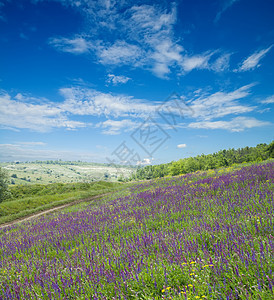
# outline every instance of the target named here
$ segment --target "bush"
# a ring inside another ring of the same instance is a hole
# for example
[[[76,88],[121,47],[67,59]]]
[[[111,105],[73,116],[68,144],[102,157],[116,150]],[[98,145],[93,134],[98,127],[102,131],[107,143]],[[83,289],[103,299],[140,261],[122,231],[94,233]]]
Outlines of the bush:
[[[8,177],[6,171],[2,168],[0,166],[0,203],[5,199],[6,199],[9,193],[8,190]]]

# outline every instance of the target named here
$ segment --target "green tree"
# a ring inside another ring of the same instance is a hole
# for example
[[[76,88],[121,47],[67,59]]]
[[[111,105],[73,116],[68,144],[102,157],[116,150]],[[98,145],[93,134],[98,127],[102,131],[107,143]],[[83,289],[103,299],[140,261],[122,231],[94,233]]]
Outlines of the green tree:
[[[274,141],[273,141],[268,145],[267,150],[268,154],[270,158],[274,158]]]
[[[173,162],[169,169],[169,174],[173,176],[175,175],[179,175],[183,173],[182,170],[182,163],[180,159],[179,161]]]
[[[163,177],[167,175],[179,175],[200,170],[206,170],[213,169],[221,167],[226,167],[238,163],[261,161],[271,158],[274,158],[274,140],[269,144],[259,144],[254,147],[248,147],[236,149],[221,150],[216,153],[206,155],[202,154],[195,157],[184,158],[167,164],[148,166],[139,168],[136,170],[135,179],[147,179]]]
[[[2,168],[0,166],[0,202],[2,202],[8,195],[8,177],[6,171]]]

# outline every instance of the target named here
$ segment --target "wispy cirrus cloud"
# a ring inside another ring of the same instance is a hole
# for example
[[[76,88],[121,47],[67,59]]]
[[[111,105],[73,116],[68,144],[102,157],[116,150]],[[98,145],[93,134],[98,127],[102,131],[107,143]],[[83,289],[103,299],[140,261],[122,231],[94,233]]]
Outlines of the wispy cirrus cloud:
[[[205,94],[195,98],[189,101],[189,107],[191,107],[195,118],[206,120],[223,117],[228,115],[239,114],[247,113],[252,111],[256,108],[246,104],[242,104],[238,101],[245,98],[251,94],[251,87],[255,84],[251,84],[242,87],[233,91],[228,92],[220,91],[213,93],[209,95]]]
[[[133,44],[127,43],[128,42],[122,40],[118,40],[113,44],[102,43],[97,43],[98,45],[96,50],[97,58],[98,56],[100,62],[105,65],[120,65],[129,64],[136,65],[142,56],[142,49],[138,46]]]
[[[108,119],[112,117],[117,118],[123,118],[127,117],[136,118],[145,118],[151,113],[155,112],[157,104],[149,101],[137,99],[131,96],[121,95],[115,95],[101,92],[85,87],[75,87],[71,88],[64,88],[60,89],[60,93],[64,97],[64,101],[59,103],[50,101],[48,99],[31,97],[30,95],[24,95],[19,93],[13,97],[4,91],[0,96],[0,125],[2,129],[12,130],[25,129],[40,132],[48,132],[60,128],[60,129],[73,130],[92,126],[91,122],[78,121],[77,117],[82,116],[105,117]],[[117,121],[111,119],[95,127],[103,128],[105,133],[107,132],[113,134],[121,129],[132,128],[136,122],[127,120]]]
[[[97,91],[93,89],[78,87],[73,87],[69,88],[64,88],[60,89],[60,93],[65,99],[64,103],[62,103],[61,108],[70,113],[80,115],[102,116],[109,117],[138,117],[147,116],[151,113],[155,111],[156,103],[150,102],[145,100],[137,99],[131,96],[123,95],[117,95],[109,93],[104,93]]]
[[[216,72],[222,72],[228,70],[230,65],[230,58],[233,53],[225,53],[220,56],[211,64],[210,69]]]
[[[208,69],[209,67],[209,61],[214,52],[210,52],[212,53],[199,54],[201,55],[185,56],[182,60],[181,65],[184,71],[189,72],[193,70],[194,69]]]
[[[189,128],[200,129],[218,129],[227,130],[233,132],[239,132],[243,131],[246,129],[248,129],[257,127],[268,126],[272,124],[269,122],[258,120],[256,118],[250,117],[237,117],[227,121],[220,120],[218,121],[211,121],[193,122],[188,125]]]
[[[76,160],[89,161],[96,162],[96,161],[100,162],[105,159],[105,150],[103,154],[102,151],[97,153],[90,152],[62,150],[57,150],[45,149],[44,145],[42,150],[37,147],[32,147],[28,144],[24,145],[23,143],[16,143],[12,144],[0,144],[0,161],[6,162],[9,161],[21,161],[44,160],[56,160],[60,159],[67,160]]]
[[[260,67],[259,61],[270,51],[273,46],[272,44],[271,46],[265,49],[260,50],[255,52],[244,60],[240,65],[238,69],[237,69],[233,71],[240,72],[252,70],[253,70],[256,68]]]
[[[267,99],[261,100],[261,103],[266,104],[274,104],[274,95],[271,96],[266,98]]]
[[[46,143],[44,142],[35,142],[31,141],[33,142],[17,142],[16,144],[22,145],[27,147],[30,146],[46,146]]]
[[[222,53],[222,51],[218,50],[214,50],[210,51],[207,51],[204,53],[196,55],[185,55],[183,56],[181,61],[180,62],[180,66],[181,66],[184,73],[186,73],[196,69],[197,70],[211,70],[215,72],[223,72],[229,70],[230,61],[230,57],[233,53]]]
[[[165,79],[173,72],[181,75],[196,69],[197,70],[205,69],[220,72],[226,70],[229,63],[229,55],[219,54],[214,50],[203,53],[190,55],[187,50],[181,44],[181,40],[175,37],[174,25],[176,24],[177,16],[177,8],[175,3],[171,3],[168,7],[164,3],[146,4],[140,4],[132,2],[126,4],[123,2],[97,1],[76,1],[80,5],[75,6],[75,1],[61,1],[65,5],[70,5],[77,8],[84,16],[89,26],[86,31],[71,37],[54,37],[49,40],[49,44],[61,51],[77,54],[81,54],[90,53],[96,62],[106,66],[110,65],[113,67],[125,65],[136,68],[140,68],[148,70],[158,77]],[[219,56],[214,60],[210,60],[214,54]]]
[[[80,54],[87,53],[92,47],[88,41],[82,37],[75,37],[71,39],[62,37],[58,38],[50,38],[49,40],[49,44],[51,45],[55,48],[60,51],[66,52],[74,54]]]
[[[135,128],[137,128],[140,124],[140,122],[136,122],[129,119],[117,120],[112,120],[110,119],[103,122],[101,122],[96,125],[96,127],[101,128],[103,129],[102,133],[104,134],[111,135],[116,135],[121,133],[121,131],[126,131],[124,132],[130,131]]]
[[[41,99],[36,99],[36,104],[31,103],[26,101],[29,99],[24,97],[20,94],[13,98],[5,92],[0,95],[0,124],[3,128],[7,128],[28,129],[36,131],[45,132],[49,131],[55,128],[63,128],[68,130],[72,130],[88,126],[89,125],[79,121],[70,120],[68,116],[64,110],[57,104],[53,102],[41,103]],[[33,99],[31,97],[31,102]]]
[[[190,126],[188,128],[206,128],[208,129],[218,127],[225,129],[229,129],[233,123],[232,121],[223,121],[222,118],[230,116],[234,117],[235,124],[242,124],[244,128],[251,128],[250,125],[263,126],[268,124],[257,121],[257,124],[253,118],[249,123],[246,116],[237,119],[235,116],[242,115],[255,111],[261,112],[257,106],[252,106],[248,104],[248,97],[252,97],[252,86],[255,84],[250,84],[231,91],[219,91],[211,93],[201,91],[194,93],[191,98],[181,97],[186,102],[182,102],[179,109],[172,100],[167,103],[144,100],[125,95],[118,94],[105,93],[83,86],[61,88],[60,92],[64,99],[62,102],[52,102],[46,99],[41,99],[23,95],[19,93],[13,97],[4,91],[0,96],[0,126],[5,129],[14,130],[27,129],[40,132],[47,132],[56,129],[75,130],[87,127],[100,128],[103,134],[116,135],[120,133],[134,129],[149,117],[154,118],[161,126],[165,130],[172,128],[167,123],[165,118],[171,114],[176,120],[174,127],[179,128]],[[273,103],[273,95],[267,98],[258,102],[258,105]],[[83,116],[91,116],[93,122],[83,121]],[[180,116],[182,112],[185,119],[184,124],[177,120]],[[240,125],[235,126],[230,131],[237,131]],[[102,117],[106,119],[102,122]],[[166,104],[168,108],[166,111]]]
[[[225,1],[222,7],[218,12],[214,20],[214,22],[218,22],[220,19],[223,13],[228,9],[235,3],[239,1],[240,0],[225,0]]]

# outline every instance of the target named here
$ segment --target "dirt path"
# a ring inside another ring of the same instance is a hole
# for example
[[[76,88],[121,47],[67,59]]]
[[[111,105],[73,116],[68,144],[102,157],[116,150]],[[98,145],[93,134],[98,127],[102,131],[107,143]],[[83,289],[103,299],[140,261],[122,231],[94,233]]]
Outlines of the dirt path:
[[[42,215],[48,214],[61,209],[78,204],[82,202],[87,202],[92,201],[101,197],[102,197],[112,193],[111,192],[107,193],[98,195],[83,199],[77,200],[74,201],[60,206],[54,207],[54,208],[39,212],[39,213],[34,214],[9,222],[5,224],[0,225],[0,229],[1,229],[17,224],[21,222],[28,221],[36,218]]]

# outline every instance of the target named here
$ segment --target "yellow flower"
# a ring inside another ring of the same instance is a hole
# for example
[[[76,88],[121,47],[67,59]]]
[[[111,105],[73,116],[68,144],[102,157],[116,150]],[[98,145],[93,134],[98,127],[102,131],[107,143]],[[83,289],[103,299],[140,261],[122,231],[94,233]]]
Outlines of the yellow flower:
[[[210,265],[206,265],[204,266],[202,267],[204,268],[209,266]]]
[[[189,264],[195,264],[195,262],[193,261]]]
[[[190,273],[190,276],[194,275],[194,273]]]
[[[201,298],[199,296],[195,296],[196,300],[197,299]]]
[[[165,289],[162,289],[162,293],[166,292],[165,291]]]
[[[188,285],[189,287],[193,287],[193,285],[191,284]]]
[[[167,287],[166,290],[168,290],[172,287]]]
[[[182,265],[186,265],[188,263],[182,263]]]

